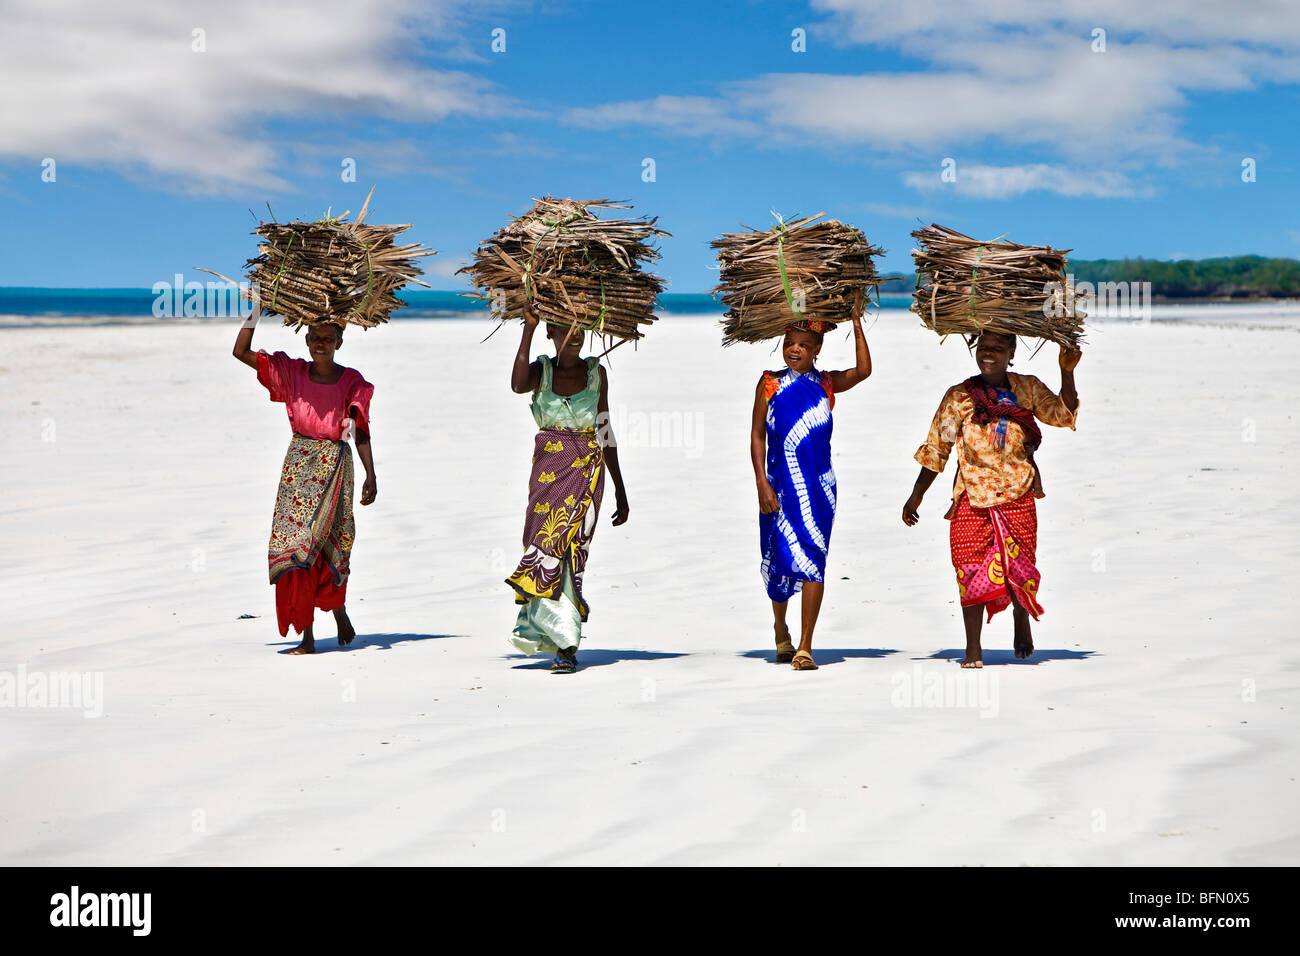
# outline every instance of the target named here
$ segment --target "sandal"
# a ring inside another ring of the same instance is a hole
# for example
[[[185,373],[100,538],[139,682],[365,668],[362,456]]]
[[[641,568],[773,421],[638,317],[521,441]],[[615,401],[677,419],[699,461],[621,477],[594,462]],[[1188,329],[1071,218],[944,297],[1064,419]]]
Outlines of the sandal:
[[[551,669],[552,674],[570,674],[575,672],[576,668],[576,660],[563,658],[557,656],[553,659],[553,663]]]
[[[809,651],[800,650],[794,656],[792,660],[792,665],[795,670],[814,670],[819,668]]]
[[[785,664],[790,663],[795,655],[795,648],[791,641],[787,640],[782,641],[778,641],[776,645],[776,663],[781,664]]]

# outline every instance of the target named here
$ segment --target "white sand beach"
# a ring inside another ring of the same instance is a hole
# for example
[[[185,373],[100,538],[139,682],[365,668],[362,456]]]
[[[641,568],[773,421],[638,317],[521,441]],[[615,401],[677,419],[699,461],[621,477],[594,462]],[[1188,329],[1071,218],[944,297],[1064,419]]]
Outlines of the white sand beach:
[[[271,509],[290,426],[250,370],[231,359],[234,324],[6,329],[0,367],[10,442],[3,511],[4,622],[0,661],[11,695],[0,707],[0,864],[211,864],[1294,865],[1299,863],[1300,653],[1295,644],[1300,498],[1300,336],[1294,323],[1265,327],[1109,322],[1092,327],[1079,375],[1079,431],[1044,429],[1038,564],[1044,575],[1034,657],[1013,660],[1009,614],[985,628],[985,670],[960,671],[962,632],[943,517],[952,470],[934,484],[915,529],[899,520],[918,468],[912,458],[945,389],[975,370],[959,340],[940,343],[905,312],[885,312],[868,330],[876,374],[836,402],[833,449],[840,493],[813,673],[774,664],[770,612],[759,577],[756,497],[748,455],[749,413],[758,372],[781,361],[764,347],[720,348],[717,327],[704,318],[663,318],[643,344],[608,356],[614,423],[630,497],[630,522],[612,529],[607,497],[584,588],[592,608],[576,675],[559,679],[507,643],[516,610],[504,578],[518,558],[533,428],[526,401],[506,385],[518,331],[482,320],[406,321],[347,337],[338,358],[376,384],[372,428],[380,496],[358,515],[348,607],[360,636],[350,650],[336,648],[329,616],[318,614],[318,655],[283,657],[265,561]],[[60,675],[85,676],[103,695],[71,707],[42,705],[32,689]],[[1059,387],[1055,346],[1031,358],[1023,343],[1014,367]],[[254,345],[303,354],[302,339],[265,321]],[[820,367],[850,365],[852,344],[840,332],[828,337]]]

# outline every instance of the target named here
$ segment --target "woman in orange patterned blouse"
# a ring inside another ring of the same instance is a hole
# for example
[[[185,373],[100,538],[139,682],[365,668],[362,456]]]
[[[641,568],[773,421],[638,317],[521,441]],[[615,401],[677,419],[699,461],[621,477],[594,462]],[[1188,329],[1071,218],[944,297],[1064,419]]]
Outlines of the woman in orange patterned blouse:
[[[1013,605],[1015,657],[1024,659],[1033,653],[1030,614],[1037,620],[1042,608],[1036,599],[1041,578],[1035,564],[1037,525],[1035,499],[1044,497],[1041,478],[1032,455],[1042,440],[1037,422],[1074,429],[1079,402],[1073,375],[1082,351],[1062,346],[1060,356],[1061,388],[1059,397],[1036,377],[1007,372],[1016,349],[1016,337],[987,331],[979,337],[974,354],[980,373],[947,391],[934,418],[927,439],[914,456],[922,468],[901,513],[905,525],[915,525],[924,494],[945,466],[955,445],[958,452],[958,468],[949,511],[951,553],[962,605],[966,637],[965,667],[982,667],[982,607],[987,609],[988,618]]]

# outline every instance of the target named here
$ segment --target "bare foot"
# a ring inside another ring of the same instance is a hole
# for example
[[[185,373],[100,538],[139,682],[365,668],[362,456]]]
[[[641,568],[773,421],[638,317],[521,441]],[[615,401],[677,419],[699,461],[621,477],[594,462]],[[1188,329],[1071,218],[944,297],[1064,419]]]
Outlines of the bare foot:
[[[314,642],[312,638],[305,637],[300,644],[284,652],[285,654],[292,655],[315,654]]]
[[[962,611],[966,642],[966,649],[965,658],[959,662],[962,668],[982,668],[982,657],[981,636],[983,621],[984,604],[975,604],[962,607]]]
[[[352,642],[356,635],[355,629],[352,625],[344,607],[334,611],[338,633],[338,642],[340,646],[348,646]]]

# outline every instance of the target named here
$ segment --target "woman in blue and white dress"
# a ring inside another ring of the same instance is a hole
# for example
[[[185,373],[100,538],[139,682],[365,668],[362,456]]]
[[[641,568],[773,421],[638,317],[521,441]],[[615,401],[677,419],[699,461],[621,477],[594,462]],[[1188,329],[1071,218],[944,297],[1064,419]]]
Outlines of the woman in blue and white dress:
[[[836,505],[836,480],[829,455],[835,395],[848,390],[871,374],[871,360],[857,307],[852,322],[855,341],[856,367],[834,372],[819,372],[814,364],[831,323],[801,320],[787,327],[782,352],[787,368],[783,371],[762,373],[756,390],[751,432],[751,456],[756,478],[760,515],[761,572],[773,609],[778,663],[790,663],[798,670],[817,669],[811,653],[813,634],[823,596],[826,558]],[[788,602],[797,591],[802,591],[801,639],[796,652],[786,621]]]

